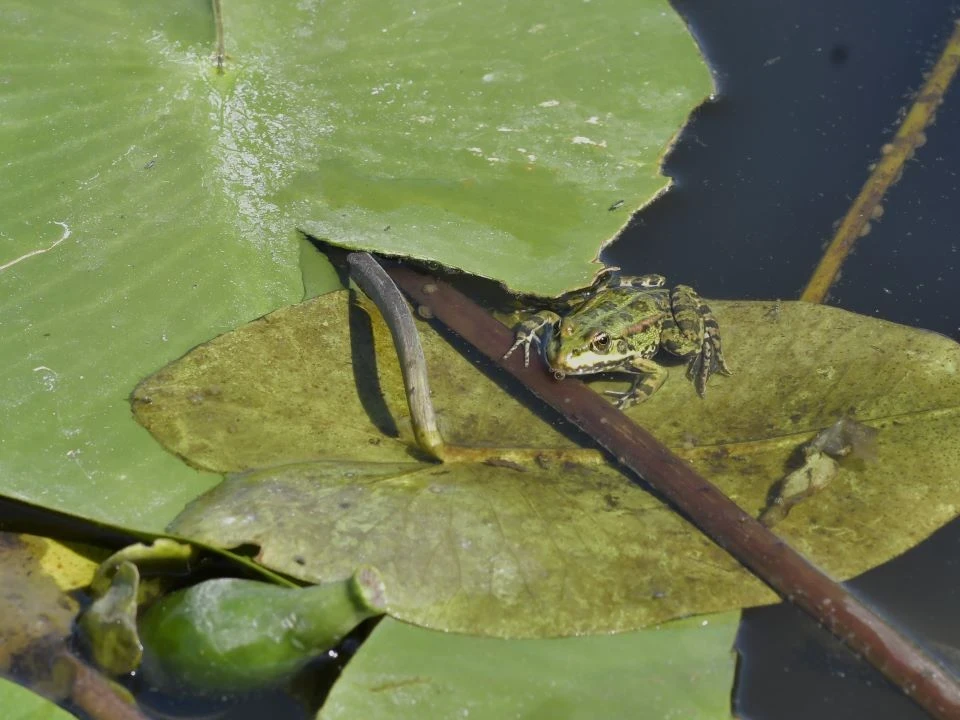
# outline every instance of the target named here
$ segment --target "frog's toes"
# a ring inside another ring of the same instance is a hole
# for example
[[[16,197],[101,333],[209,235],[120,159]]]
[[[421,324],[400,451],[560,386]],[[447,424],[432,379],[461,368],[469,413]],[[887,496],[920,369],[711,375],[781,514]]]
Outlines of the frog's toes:
[[[519,347],[523,346],[524,362],[524,366],[529,368],[530,356],[530,348],[531,344],[536,344],[539,350],[540,342],[540,337],[535,333],[526,334],[524,333],[518,333],[515,341],[502,357],[506,361]]]
[[[636,390],[622,391],[614,391],[608,390],[603,393],[611,397],[612,397],[615,407],[622,410],[638,402],[638,395]]]
[[[715,322],[710,319],[712,324],[707,324],[699,352],[693,355],[688,365],[687,372],[688,378],[692,380],[697,393],[700,397],[704,396],[707,383],[711,375],[718,373],[731,376],[732,372],[728,367],[723,356],[720,339]]]

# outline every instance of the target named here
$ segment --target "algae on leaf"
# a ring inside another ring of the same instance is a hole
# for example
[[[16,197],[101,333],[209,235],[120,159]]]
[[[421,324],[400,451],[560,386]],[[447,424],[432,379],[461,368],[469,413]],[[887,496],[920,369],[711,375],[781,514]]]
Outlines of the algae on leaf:
[[[68,592],[81,575],[92,578],[96,565],[93,561],[85,560],[71,550],[49,539],[30,535],[0,532],[0,675],[11,676],[50,697],[61,699],[68,697],[71,691],[70,681],[56,670],[57,658],[66,650],[73,622],[79,610],[79,603]],[[7,706],[0,704],[8,718]]]
[[[375,310],[364,332],[343,291],[288,308],[213,341],[144,381],[134,394],[136,416],[170,449],[208,470],[249,473],[229,480],[187,509],[173,526],[180,533],[222,546],[257,544],[264,564],[313,582],[343,579],[361,562],[378,566],[391,590],[393,616],[434,628],[493,635],[536,636],[628,630],[680,616],[772,602],[776,596],[656,498],[562,433],[556,424],[507,394],[424,323],[419,323],[438,416],[448,443],[479,448],[477,462],[416,463],[398,363],[386,327]],[[770,485],[789,470],[798,449],[845,414],[877,430],[875,462],[844,457],[830,486],[795,508],[776,530],[813,561],[838,578],[851,577],[903,552],[955,516],[960,449],[948,439],[960,436],[960,346],[941,336],[808,303],[782,303],[776,316],[767,302],[710,302],[723,328],[725,354],[737,374],[714,383],[701,400],[679,366],[652,399],[627,411],[753,515],[764,510]]]

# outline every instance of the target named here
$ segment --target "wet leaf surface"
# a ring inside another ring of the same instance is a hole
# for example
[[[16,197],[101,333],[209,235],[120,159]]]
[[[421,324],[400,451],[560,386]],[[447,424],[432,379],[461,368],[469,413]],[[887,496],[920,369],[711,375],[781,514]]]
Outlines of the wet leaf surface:
[[[335,293],[276,313],[214,341],[142,383],[134,395],[136,415],[168,448],[207,468],[225,472],[265,466],[263,471],[232,479],[192,505],[173,526],[177,532],[226,547],[253,542],[267,565],[315,582],[345,578],[362,562],[383,571],[390,595],[392,615],[431,627],[497,635],[551,635],[637,628],[678,616],[770,602],[775,596],[648,493],[558,432],[556,426],[511,398],[421,322],[434,396],[447,442],[491,448],[483,462],[415,463],[399,372],[386,329],[374,314],[367,344],[358,332],[351,347],[347,294]],[[799,448],[845,413],[877,431],[874,461],[844,457],[830,486],[795,508],[776,530],[814,561],[838,577],[850,577],[898,554],[955,516],[960,451],[949,439],[958,436],[958,345],[941,336],[806,303],[742,302],[713,302],[734,376],[715,379],[701,401],[679,366],[653,399],[628,411],[754,515],[766,506],[770,486],[792,468]],[[381,388],[381,395],[363,400],[356,386]],[[396,438],[380,433],[387,426],[397,427]]]
[[[324,26],[337,29],[302,49],[309,61],[325,70],[321,82],[330,99],[316,109],[327,131],[312,154],[317,167],[303,169],[296,182],[323,200],[306,205],[300,227],[308,233],[342,246],[427,259],[501,281],[513,289],[550,296],[587,284],[599,266],[593,262],[600,248],[625,225],[632,211],[654,199],[669,183],[659,172],[660,158],[691,110],[712,93],[711,78],[683,22],[666,1],[577,3],[546,8],[504,1],[456,6],[432,0],[413,9],[373,1],[376,22],[350,4],[324,6]],[[458,31],[466,22],[471,29],[467,36]]]

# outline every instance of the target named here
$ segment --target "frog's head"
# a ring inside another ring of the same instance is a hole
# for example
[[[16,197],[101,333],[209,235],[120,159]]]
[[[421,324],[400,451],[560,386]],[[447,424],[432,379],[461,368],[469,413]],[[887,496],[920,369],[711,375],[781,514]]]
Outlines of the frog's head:
[[[579,322],[577,318],[563,318],[545,340],[547,363],[557,379],[562,379],[567,375],[585,375],[617,370],[628,367],[632,357],[649,357],[655,352],[659,342],[661,316],[655,315],[625,324],[610,322],[606,328],[598,328],[595,324]]]

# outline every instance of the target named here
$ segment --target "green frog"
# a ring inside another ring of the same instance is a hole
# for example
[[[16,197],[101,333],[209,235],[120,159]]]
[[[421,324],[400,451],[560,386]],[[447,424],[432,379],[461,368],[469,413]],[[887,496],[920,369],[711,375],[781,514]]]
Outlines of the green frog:
[[[537,345],[555,378],[603,373],[625,373],[632,376],[631,386],[624,392],[608,391],[620,409],[647,399],[663,385],[669,371],[651,358],[662,348],[676,356],[689,359],[687,373],[699,395],[703,397],[709,377],[714,373],[731,374],[723,357],[718,325],[709,307],[690,286],[681,285],[666,289],[666,280],[662,275],[621,276],[611,267],[603,272],[591,288],[571,294],[561,300],[562,315],[552,311],[542,311],[517,325],[514,343],[504,355],[505,360],[522,345],[525,366],[529,365],[530,345]]]

